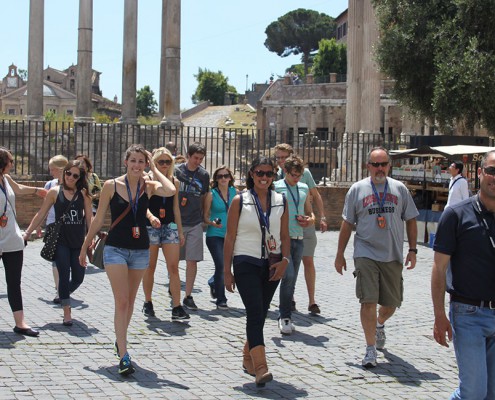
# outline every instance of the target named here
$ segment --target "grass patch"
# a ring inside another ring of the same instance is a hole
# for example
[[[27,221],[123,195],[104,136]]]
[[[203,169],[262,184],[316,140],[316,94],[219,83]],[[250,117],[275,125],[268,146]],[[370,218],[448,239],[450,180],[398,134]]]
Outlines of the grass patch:
[[[241,105],[235,107],[229,116],[230,120],[234,124],[224,121],[219,124],[219,128],[232,129],[256,129],[256,111],[252,111],[249,107]]]

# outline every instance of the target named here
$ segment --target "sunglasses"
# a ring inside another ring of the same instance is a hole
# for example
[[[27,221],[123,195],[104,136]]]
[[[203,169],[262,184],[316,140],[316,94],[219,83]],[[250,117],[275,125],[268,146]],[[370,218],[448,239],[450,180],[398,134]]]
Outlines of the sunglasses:
[[[385,167],[389,165],[389,164],[388,160],[387,162],[369,162],[369,166],[370,165],[376,168],[381,167]]]
[[[486,175],[495,176],[495,166],[491,166],[487,167],[483,167],[483,170]]]
[[[167,165],[171,165],[172,164],[172,160],[158,160],[156,163],[161,166]]]
[[[266,176],[268,178],[272,178],[274,176],[274,172],[272,171],[266,171],[258,170],[253,172],[257,175],[255,176],[261,177]]]
[[[227,173],[228,174],[217,174],[216,178],[219,179],[230,179],[231,177],[231,175]]]
[[[79,179],[80,175],[75,173],[73,173],[70,171],[65,171],[65,175],[68,177],[72,177],[71,176],[76,180]]]

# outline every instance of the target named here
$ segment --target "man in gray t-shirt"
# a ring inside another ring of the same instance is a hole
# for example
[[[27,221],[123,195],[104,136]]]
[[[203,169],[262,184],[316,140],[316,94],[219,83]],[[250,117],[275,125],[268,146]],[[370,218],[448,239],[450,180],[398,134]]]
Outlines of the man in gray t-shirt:
[[[416,218],[419,213],[407,188],[400,182],[388,177],[390,162],[388,151],[380,146],[371,150],[368,156],[368,168],[370,176],[352,185],[346,196],[335,264],[336,271],[340,274],[347,269],[344,252],[354,227],[356,231],[354,239],[354,257],[356,284],[356,294],[361,304],[361,320],[367,344],[366,353],[362,363],[364,367],[376,367],[376,349],[383,349],[385,345],[385,337],[384,324],[401,304],[403,291],[402,281],[404,226],[405,221],[409,248],[404,264],[410,269],[415,268],[417,251],[416,247],[417,233]]]

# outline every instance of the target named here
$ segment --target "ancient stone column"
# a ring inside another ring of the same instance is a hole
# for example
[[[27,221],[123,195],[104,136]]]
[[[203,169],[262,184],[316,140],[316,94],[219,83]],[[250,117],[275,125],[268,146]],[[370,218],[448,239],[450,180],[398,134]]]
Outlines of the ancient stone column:
[[[77,99],[75,121],[81,123],[95,121],[92,117],[92,103],[91,99],[92,91],[92,48],[93,26],[93,0],[79,0],[79,20],[78,43],[78,64],[76,80],[76,95]]]
[[[390,137],[388,132],[389,130],[390,121],[389,120],[390,116],[389,115],[389,110],[390,106],[386,105],[384,107],[384,122],[383,120],[384,132],[385,142],[390,142],[391,137]]]
[[[284,107],[283,106],[276,109],[276,133],[277,143],[283,142],[284,141],[283,136],[283,111]]]
[[[44,41],[44,0],[30,0],[29,21],[28,65],[27,100],[27,108],[26,113],[28,120],[39,121],[44,120],[43,105],[43,63]]]
[[[121,122],[127,124],[137,124],[136,112],[137,58],[137,29],[138,7],[138,0],[124,0],[124,16],[123,39],[123,55],[122,100],[122,113]]]
[[[361,112],[361,123],[360,132],[370,132],[375,133],[380,131],[380,75],[378,66],[374,60],[374,47],[378,39],[378,28],[374,9],[371,0],[361,0],[363,5],[363,35],[362,40],[363,44],[362,67],[362,79]]]
[[[180,108],[180,40],[181,18],[181,4],[180,0],[163,0],[162,7],[162,48],[161,61],[160,102],[163,107],[163,115],[162,124],[177,126],[181,125]]]
[[[316,128],[316,106],[311,106],[310,123],[309,131],[310,133],[315,134],[317,126]]]
[[[362,38],[363,10],[363,0],[349,0],[348,15],[348,35],[347,44],[348,48],[347,73],[347,95],[346,132],[353,133],[359,132],[361,128],[360,124],[361,106],[361,99],[362,59],[363,55]]]

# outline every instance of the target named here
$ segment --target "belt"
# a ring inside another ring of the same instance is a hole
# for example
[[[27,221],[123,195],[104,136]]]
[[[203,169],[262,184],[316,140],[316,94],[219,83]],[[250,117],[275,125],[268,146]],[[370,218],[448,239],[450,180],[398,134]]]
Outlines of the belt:
[[[451,297],[451,301],[457,302],[470,305],[477,306],[482,308],[484,307],[488,308],[492,310],[495,310],[495,300],[475,300],[466,298],[458,295],[453,295],[452,293]]]
[[[302,236],[297,236],[293,237],[290,237],[291,240],[303,240],[304,237]]]

